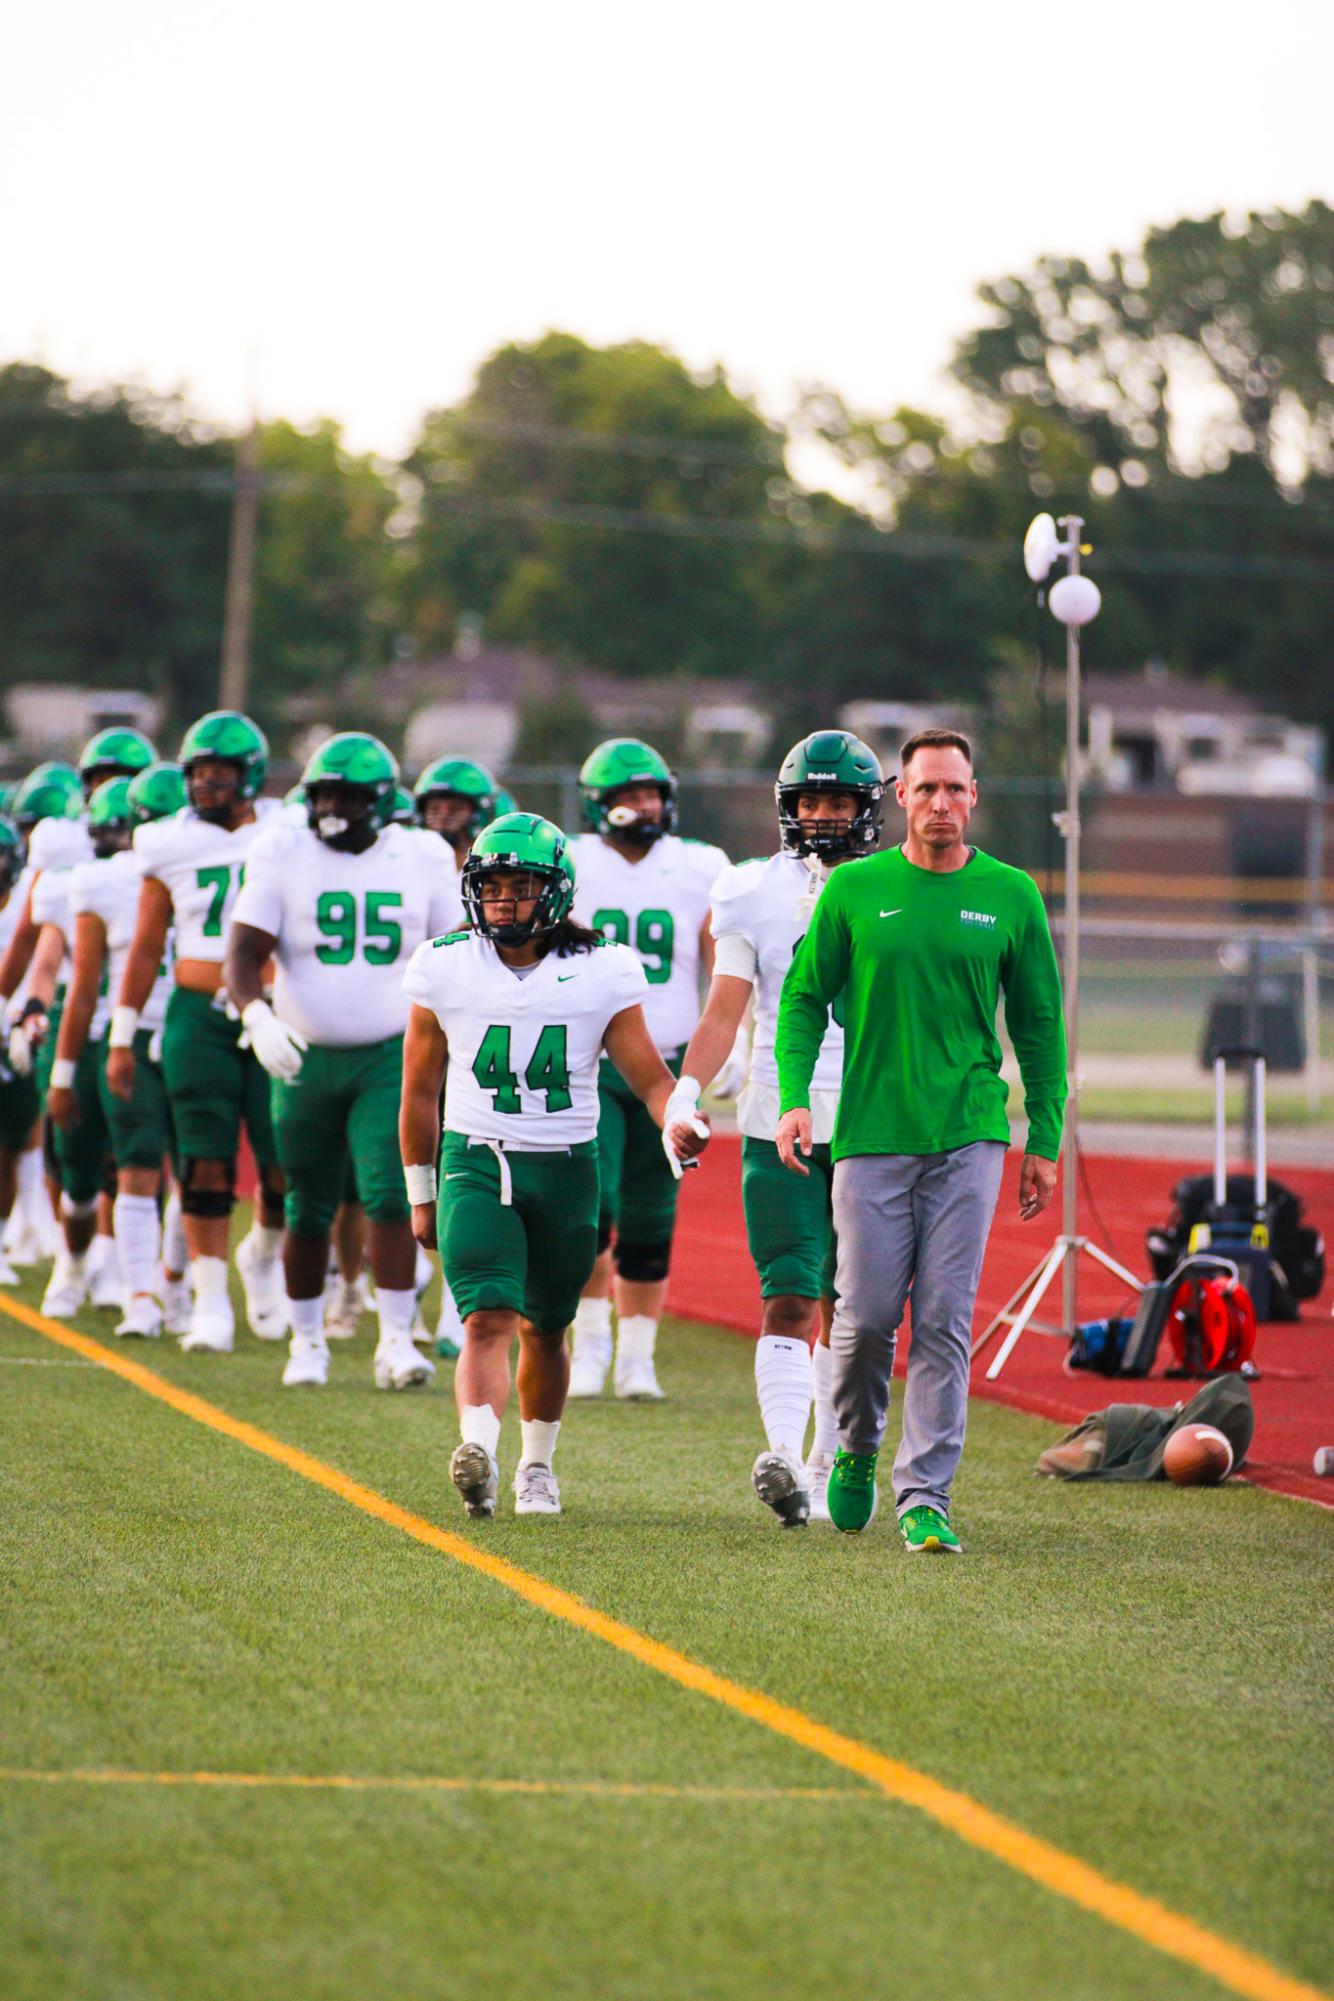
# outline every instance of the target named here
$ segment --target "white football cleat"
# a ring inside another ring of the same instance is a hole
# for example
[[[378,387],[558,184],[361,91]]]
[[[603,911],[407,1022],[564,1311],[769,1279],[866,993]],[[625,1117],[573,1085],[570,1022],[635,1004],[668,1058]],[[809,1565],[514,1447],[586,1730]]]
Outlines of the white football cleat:
[[[234,1263],[244,1291],[247,1321],[251,1332],[259,1339],[274,1342],[285,1339],[288,1331],[288,1311],[281,1255],[277,1253],[267,1257],[246,1235],[237,1247]]]
[[[573,1349],[567,1399],[593,1399],[602,1395],[612,1358],[611,1341],[576,1336]]]
[[[331,1357],[327,1344],[323,1338],[314,1339],[294,1334],[291,1339],[290,1352],[280,1381],[284,1387],[321,1387],[326,1386]]]
[[[0,1286],[16,1286],[19,1282],[19,1276],[2,1248],[0,1248]]]
[[[435,1374],[435,1365],[429,1358],[421,1354],[408,1335],[400,1335],[388,1341],[382,1339],[377,1346],[373,1360],[375,1388],[382,1390],[402,1390],[428,1383]]]
[[[805,1470],[799,1458],[782,1451],[765,1450],[758,1455],[752,1470],[752,1486],[758,1498],[776,1513],[784,1527],[804,1526],[810,1518],[811,1498]]]
[[[646,1401],[663,1400],[665,1394],[657,1381],[654,1359],[650,1356],[622,1356],[618,1354],[615,1363],[613,1384],[616,1397],[623,1400]]]
[[[62,1249],[57,1255],[41,1304],[41,1312],[51,1318],[69,1318],[78,1312],[87,1298],[89,1282],[85,1258],[73,1259],[67,1251]]]
[[[810,1495],[810,1521],[828,1521],[830,1517],[827,1498],[828,1483],[833,1463],[833,1454],[812,1452],[806,1463],[805,1472]]]
[[[16,1209],[11,1216],[3,1241],[4,1253],[12,1266],[26,1267],[39,1262],[43,1254],[37,1233]]]
[[[514,1482],[515,1502],[515,1515],[533,1515],[555,1516],[561,1513],[560,1491],[552,1468],[544,1464],[534,1462],[520,1464],[516,1471]]]
[[[160,1338],[163,1327],[163,1315],[157,1299],[152,1294],[140,1293],[132,1296],[125,1307],[123,1317],[114,1330],[118,1337]]]
[[[227,1354],[232,1353],[234,1340],[234,1317],[230,1301],[225,1299],[209,1306],[196,1299],[192,1308],[188,1330],[180,1342],[182,1351]]]
[[[326,1292],[324,1306],[324,1332],[327,1340],[351,1340],[357,1335],[361,1318],[368,1306],[368,1284],[365,1274],[361,1274],[351,1282],[337,1277]]]
[[[469,1516],[476,1519],[490,1519],[494,1516],[498,1490],[498,1462],[483,1445],[464,1442],[456,1448],[451,1458],[449,1473]]]
[[[178,1336],[186,1334],[189,1330],[191,1315],[191,1295],[188,1280],[184,1277],[173,1281],[162,1274],[160,1281],[160,1291],[163,1331],[170,1335]]]

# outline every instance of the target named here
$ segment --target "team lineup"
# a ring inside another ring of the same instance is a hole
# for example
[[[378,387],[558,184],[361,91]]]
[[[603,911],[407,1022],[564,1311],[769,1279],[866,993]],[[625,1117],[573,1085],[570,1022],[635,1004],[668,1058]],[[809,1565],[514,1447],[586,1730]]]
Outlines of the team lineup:
[[[459,1431],[448,1474],[469,1517],[495,1515],[513,1355],[520,1435],[512,1498],[519,1515],[560,1515],[555,1449],[568,1404],[612,1393],[628,1405],[661,1398],[658,1346],[681,1180],[709,1146],[704,1092],[737,1098],[745,1227],[763,1301],[754,1372],[764,1441],[751,1473],[755,1494],[786,1528],[823,1518],[852,1533],[872,1519],[898,1330],[909,1298],[914,1318],[892,1499],[908,1552],[959,1553],[949,1498],[964,1439],[972,1312],[1009,1134],[996,1017],[1001,1000],[1025,1090],[1028,1139],[1020,1176],[1020,1215],[1037,1217],[1053,1192],[1066,1085],[1061,993],[1045,911],[1033,881],[966,842],[977,789],[966,737],[928,729],[903,746],[893,797],[905,820],[901,841],[885,840],[885,777],[872,750],[846,730],[816,730],[791,749],[776,778],[777,850],[742,863],[678,833],[678,783],[663,757],[636,738],[601,743],[581,767],[579,834],[523,809],[474,761],[438,758],[407,792],[391,751],[372,735],[348,731],[321,744],[285,801],[264,796],[269,747],[249,717],[218,710],[190,727],[172,764],[135,730],[102,730],[73,767],[49,762],[18,783],[0,811],[0,999],[7,1011],[0,1071],[0,1285],[50,1255],[45,1314],[114,1307],[121,1338],[178,1335],[187,1353],[227,1355],[237,1339],[229,1285],[231,1226],[243,1132],[256,1170],[253,1221],[233,1254],[251,1335],[286,1347],[282,1385],[318,1389],[374,1291],[376,1388],[408,1390],[436,1374],[428,1349],[453,1360]],[[428,1331],[419,1309],[437,1254],[444,1286],[438,1326]]]

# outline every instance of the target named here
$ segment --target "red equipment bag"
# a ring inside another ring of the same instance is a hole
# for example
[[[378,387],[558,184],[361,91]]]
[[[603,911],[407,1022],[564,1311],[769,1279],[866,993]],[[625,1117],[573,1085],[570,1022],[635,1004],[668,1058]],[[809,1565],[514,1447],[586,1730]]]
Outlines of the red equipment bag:
[[[1200,1273],[1184,1278],[1173,1295],[1165,1329],[1175,1362],[1164,1371],[1169,1378],[1190,1378],[1241,1372],[1253,1378],[1259,1373],[1251,1359],[1256,1339],[1256,1313],[1251,1297],[1235,1271],[1210,1277]]]

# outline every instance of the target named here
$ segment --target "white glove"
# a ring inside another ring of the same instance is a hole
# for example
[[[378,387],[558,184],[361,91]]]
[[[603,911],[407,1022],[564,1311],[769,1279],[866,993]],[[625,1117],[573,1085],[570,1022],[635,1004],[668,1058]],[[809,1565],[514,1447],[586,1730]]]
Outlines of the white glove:
[[[49,1028],[49,1016],[35,1010],[24,1015],[10,1031],[7,1047],[9,1066],[16,1077],[28,1077],[33,1071],[35,1047],[44,1041]]]
[[[293,1082],[299,1073],[308,1044],[306,1038],[277,1017],[267,1001],[257,998],[247,1004],[240,1017],[253,1052],[269,1074],[280,1081]]]
[[[698,1163],[696,1159],[683,1160],[677,1153],[671,1141],[672,1126],[684,1127],[704,1139],[709,1138],[709,1128],[698,1112],[700,1086],[697,1080],[688,1076],[679,1079],[663,1111],[662,1145],[674,1178],[680,1180],[687,1168],[694,1168]]]
[[[715,1080],[715,1088],[722,1098],[736,1099],[748,1081],[751,1048],[749,1031],[744,1020],[738,1028],[734,1043]]]

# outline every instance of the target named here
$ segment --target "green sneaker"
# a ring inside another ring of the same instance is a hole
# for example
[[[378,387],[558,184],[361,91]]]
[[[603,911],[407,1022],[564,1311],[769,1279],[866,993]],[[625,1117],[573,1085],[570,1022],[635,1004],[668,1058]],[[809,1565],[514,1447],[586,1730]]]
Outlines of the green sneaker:
[[[828,1480],[827,1499],[830,1520],[839,1531],[852,1533],[861,1531],[869,1524],[875,1512],[877,1498],[875,1475],[878,1453],[856,1454],[840,1450],[836,1454]]]
[[[926,1504],[920,1504],[908,1510],[900,1519],[900,1532],[909,1553],[935,1552],[961,1554],[962,1546],[944,1514]]]

